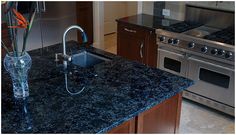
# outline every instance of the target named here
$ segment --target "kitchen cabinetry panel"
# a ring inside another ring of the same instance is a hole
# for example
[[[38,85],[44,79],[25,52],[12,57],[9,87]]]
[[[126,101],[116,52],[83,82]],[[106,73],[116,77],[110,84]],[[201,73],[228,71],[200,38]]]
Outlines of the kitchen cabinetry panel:
[[[180,94],[177,95],[165,101],[159,105],[152,108],[139,115],[138,117],[137,124],[138,122],[137,129],[137,133],[167,133],[171,134],[176,133],[178,132],[179,122],[180,115],[181,103],[182,98]]]
[[[142,38],[141,32],[140,32],[136,29],[131,29],[129,26],[128,28],[122,25],[118,25],[118,47],[117,54],[122,56],[128,59],[133,60],[140,61],[138,62],[144,63],[145,51],[145,36],[144,34]],[[125,30],[129,30],[130,31],[125,31]]]
[[[180,117],[182,98],[182,93],[180,93],[170,98],[148,110],[140,114],[134,118],[124,123],[108,132],[109,133],[136,133],[146,134],[147,133],[170,133],[168,134],[178,133],[179,127]]]
[[[151,31],[153,30],[143,28],[138,26],[126,23],[123,23],[118,21],[118,26],[117,45],[117,54],[131,60],[135,60],[147,65],[151,66],[156,67],[157,51],[157,46],[155,42],[156,38],[155,32]]]
[[[135,118],[134,118],[130,120],[125,122],[119,126],[114,128],[110,131],[107,133],[112,134],[119,134],[117,133],[121,134],[119,133],[125,134],[129,134],[127,133],[132,134],[136,133],[135,132]]]

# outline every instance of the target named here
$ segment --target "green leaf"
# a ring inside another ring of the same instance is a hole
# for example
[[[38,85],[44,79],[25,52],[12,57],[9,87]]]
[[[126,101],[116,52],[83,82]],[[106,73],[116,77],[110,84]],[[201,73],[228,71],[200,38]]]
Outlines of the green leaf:
[[[36,10],[35,10],[31,17],[28,29],[28,33],[32,27],[35,16],[36,12]]]

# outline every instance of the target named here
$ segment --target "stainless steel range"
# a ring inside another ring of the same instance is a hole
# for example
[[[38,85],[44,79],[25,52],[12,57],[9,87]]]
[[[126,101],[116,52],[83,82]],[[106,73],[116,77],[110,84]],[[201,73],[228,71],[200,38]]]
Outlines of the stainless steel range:
[[[234,115],[235,88],[234,81],[235,80],[234,73],[235,54],[234,49],[234,13],[203,8],[187,5],[186,10],[186,17],[185,21],[178,23],[166,28],[156,30],[158,49],[158,68],[189,78],[195,81],[195,85],[187,89],[183,94],[184,97],[224,112],[231,115]]]

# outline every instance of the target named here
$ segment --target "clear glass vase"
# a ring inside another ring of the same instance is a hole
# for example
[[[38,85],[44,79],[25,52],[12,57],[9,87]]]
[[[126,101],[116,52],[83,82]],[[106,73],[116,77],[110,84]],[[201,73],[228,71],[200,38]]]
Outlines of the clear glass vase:
[[[31,58],[27,52],[26,52],[22,55],[18,57],[13,56],[13,53],[7,54],[4,59],[4,66],[7,72],[9,72],[10,75],[12,80],[14,97],[17,98],[24,98],[29,96],[28,76],[28,72],[31,67],[32,63],[32,62]],[[20,52],[19,54],[21,54]]]

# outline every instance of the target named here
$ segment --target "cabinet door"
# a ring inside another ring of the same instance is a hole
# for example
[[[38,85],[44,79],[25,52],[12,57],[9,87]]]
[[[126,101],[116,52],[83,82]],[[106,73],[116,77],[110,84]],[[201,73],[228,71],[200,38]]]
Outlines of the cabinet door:
[[[134,134],[135,132],[135,118],[134,118],[130,120],[125,122],[117,127],[114,128],[107,133],[112,134]]]
[[[145,42],[146,34],[138,29],[132,28],[134,27],[126,26],[122,26],[118,25],[117,46],[118,44],[117,50],[117,54],[131,60],[140,61],[138,62],[144,63],[145,58],[146,54]]]
[[[134,36],[129,36],[124,33],[118,38],[121,38],[119,42],[120,46],[118,50],[118,55],[120,55],[126,58],[131,60],[135,60],[140,62],[143,63],[144,61],[143,62],[144,52],[145,54],[144,49],[144,40],[136,37]]]
[[[162,103],[144,112],[138,116],[137,134],[138,133],[167,133],[171,134],[179,132],[178,131],[179,123],[181,106],[182,98],[182,94],[177,94],[177,95],[167,100],[166,100]]]
[[[145,64],[152,67],[157,67],[157,61],[158,45],[156,43],[156,36],[155,31],[150,31],[147,33],[149,33],[146,39],[146,43],[145,41],[146,47],[146,57]]]

